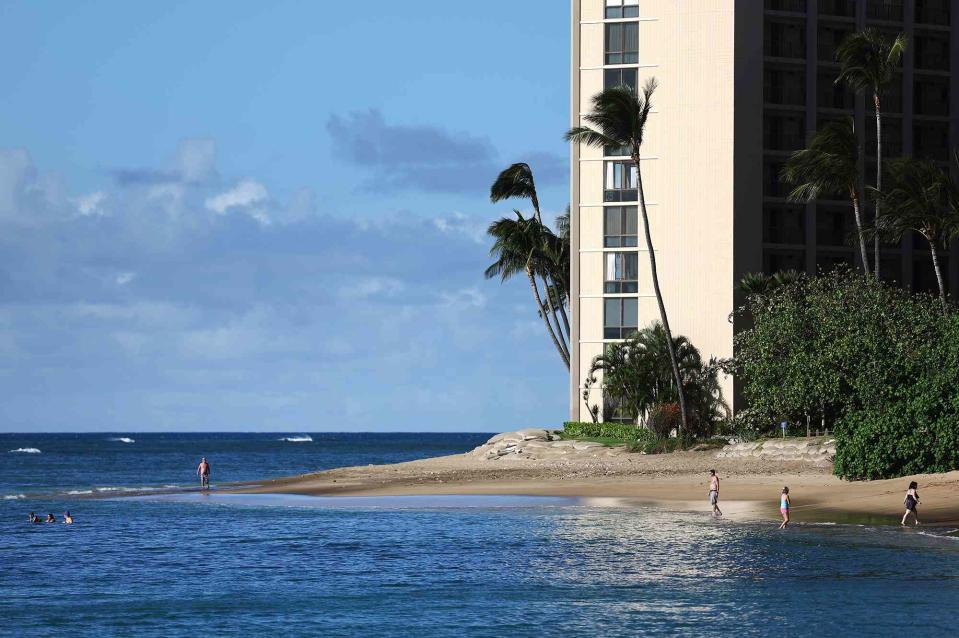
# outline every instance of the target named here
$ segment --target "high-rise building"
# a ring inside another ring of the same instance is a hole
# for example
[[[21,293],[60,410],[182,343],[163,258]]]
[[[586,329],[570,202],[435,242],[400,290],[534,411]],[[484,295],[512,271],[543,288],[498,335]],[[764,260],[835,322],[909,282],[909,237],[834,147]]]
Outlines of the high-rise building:
[[[874,184],[876,131],[872,100],[834,83],[840,69],[834,58],[837,45],[851,32],[870,26],[892,37],[903,32],[909,40],[901,71],[883,98],[883,159],[904,155],[933,158],[947,166],[959,132],[956,103],[959,38],[952,38],[951,19],[959,14],[959,0],[572,0],[571,123],[579,126],[593,96],[605,87],[625,84],[638,88],[651,76],[659,80],[642,150],[641,165],[653,241],[665,304],[674,334],[686,335],[706,356],[731,357],[737,320],[730,316],[741,299],[735,285],[745,273],[796,269],[812,273],[842,262],[858,267],[858,255],[849,239],[854,222],[848,201],[790,202],[778,176],[788,154],[805,146],[818,126],[831,119],[852,116],[865,149],[864,184]],[[573,146],[571,180],[572,324],[571,419],[589,419],[581,392],[592,360],[609,343],[659,319],[637,205],[635,167],[615,150]],[[913,289],[932,290],[936,284],[928,251],[920,238],[906,237],[902,243],[881,250],[881,276]],[[942,256],[951,295],[959,294],[959,250],[953,245]],[[615,409],[593,390],[588,403],[601,405],[608,420],[616,418]],[[729,378],[723,387],[730,404],[736,396]]]

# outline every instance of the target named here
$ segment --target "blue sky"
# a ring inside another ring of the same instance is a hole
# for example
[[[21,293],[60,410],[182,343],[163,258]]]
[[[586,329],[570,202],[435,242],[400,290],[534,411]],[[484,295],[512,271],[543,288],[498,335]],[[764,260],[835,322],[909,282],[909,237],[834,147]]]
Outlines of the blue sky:
[[[4,2],[0,7],[0,384],[0,431],[138,430],[487,430],[560,423],[567,411],[567,374],[546,336],[521,280],[502,286],[481,277],[488,260],[484,226],[512,207],[488,203],[488,186],[498,170],[517,160],[533,164],[544,206],[551,218],[568,204],[568,151],[561,137],[568,121],[568,7],[552,0],[460,2],[231,2]]]

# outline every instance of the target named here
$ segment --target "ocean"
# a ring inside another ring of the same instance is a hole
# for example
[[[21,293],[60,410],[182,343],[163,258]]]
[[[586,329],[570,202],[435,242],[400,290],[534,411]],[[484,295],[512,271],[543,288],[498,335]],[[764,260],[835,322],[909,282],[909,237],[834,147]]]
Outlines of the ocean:
[[[561,498],[463,496],[341,499],[266,495],[166,494],[163,486],[193,485],[195,465],[202,454],[212,461],[213,483],[267,478],[337,466],[389,462],[466,451],[488,438],[489,434],[309,434],[230,434],[0,435],[0,636],[172,636],[206,634],[218,636],[681,636],[955,636],[959,620],[959,540],[939,530],[853,525],[798,524],[780,533],[774,523],[738,523],[705,515]],[[69,508],[78,522],[74,525],[28,525],[27,511],[60,515]],[[145,497],[83,499],[89,491],[107,495],[146,487],[159,489]]]

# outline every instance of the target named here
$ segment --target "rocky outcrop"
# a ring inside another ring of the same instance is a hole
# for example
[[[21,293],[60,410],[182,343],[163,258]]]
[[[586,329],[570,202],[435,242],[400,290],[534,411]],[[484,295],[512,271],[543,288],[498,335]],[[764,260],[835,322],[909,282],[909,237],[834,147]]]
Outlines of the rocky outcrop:
[[[716,454],[716,458],[755,458],[776,461],[793,461],[810,463],[820,467],[831,466],[836,452],[834,438],[818,438],[782,439],[774,439],[752,442],[742,442],[728,445]]]
[[[524,460],[554,459],[572,456],[598,458],[622,455],[626,450],[621,447],[611,447],[595,442],[571,440],[561,440],[558,431],[531,428],[496,435],[469,453],[473,456],[488,460]]]

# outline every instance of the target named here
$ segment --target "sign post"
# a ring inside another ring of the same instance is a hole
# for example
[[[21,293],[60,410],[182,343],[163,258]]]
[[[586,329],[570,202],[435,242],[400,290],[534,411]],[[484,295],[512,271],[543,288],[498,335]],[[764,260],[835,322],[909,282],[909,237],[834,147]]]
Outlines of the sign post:
[[[785,435],[787,427],[787,421],[783,421],[780,423],[780,427],[782,432],[782,438],[785,438]]]

